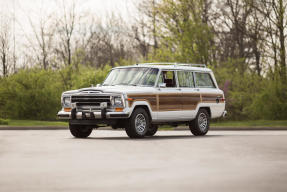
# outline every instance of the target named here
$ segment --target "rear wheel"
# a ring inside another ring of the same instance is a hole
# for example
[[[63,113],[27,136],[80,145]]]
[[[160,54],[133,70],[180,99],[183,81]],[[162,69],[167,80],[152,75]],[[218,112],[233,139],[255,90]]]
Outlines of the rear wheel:
[[[135,109],[130,118],[129,118],[125,128],[125,130],[127,134],[130,138],[140,138],[144,137],[149,129],[150,124],[150,120],[149,116],[146,111],[142,108],[139,108]]]
[[[209,129],[210,119],[209,113],[208,113],[206,109],[200,109],[197,114],[195,119],[194,120],[190,122],[189,127],[193,135],[197,136],[201,136],[206,135]]]
[[[158,126],[156,125],[150,125],[150,127],[147,132],[146,135],[147,136],[154,136],[156,133],[158,129]]]
[[[84,138],[88,137],[91,133],[93,129],[93,128],[88,127],[83,125],[75,125],[69,124],[69,128],[72,135],[77,138]]]

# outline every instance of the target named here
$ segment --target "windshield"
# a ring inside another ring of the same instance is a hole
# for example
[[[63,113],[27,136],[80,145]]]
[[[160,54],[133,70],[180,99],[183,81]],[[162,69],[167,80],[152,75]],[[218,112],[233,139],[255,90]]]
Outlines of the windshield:
[[[149,68],[145,68],[135,67],[133,68],[123,68],[113,69],[110,73],[106,79],[103,84],[103,86],[128,85],[133,86],[154,86],[159,69]]]

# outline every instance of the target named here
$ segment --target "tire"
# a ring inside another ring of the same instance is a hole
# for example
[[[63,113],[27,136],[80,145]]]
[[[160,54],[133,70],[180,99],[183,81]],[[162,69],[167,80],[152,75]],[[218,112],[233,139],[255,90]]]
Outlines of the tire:
[[[150,127],[147,132],[146,135],[147,136],[154,136],[156,133],[158,129],[158,126],[156,125],[150,125]]]
[[[88,127],[83,125],[71,125],[70,123],[69,128],[71,133],[74,137],[79,138],[84,138],[88,137],[91,133],[93,129],[93,128]]]
[[[201,136],[206,135],[209,129],[210,119],[209,113],[208,113],[206,109],[199,109],[198,114],[197,112],[196,118],[192,121],[191,121],[189,125],[190,131],[191,131],[193,135],[197,136]]]
[[[142,108],[139,108],[135,109],[130,118],[129,118],[125,127],[125,130],[127,134],[130,138],[143,138],[146,134],[149,129],[150,124],[150,120],[149,116],[146,111]]]

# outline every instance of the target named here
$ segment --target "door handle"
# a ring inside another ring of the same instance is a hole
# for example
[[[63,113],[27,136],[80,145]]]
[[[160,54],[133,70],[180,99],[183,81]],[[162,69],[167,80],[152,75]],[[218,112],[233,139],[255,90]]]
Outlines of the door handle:
[[[195,91],[199,91],[201,90],[196,88]]]

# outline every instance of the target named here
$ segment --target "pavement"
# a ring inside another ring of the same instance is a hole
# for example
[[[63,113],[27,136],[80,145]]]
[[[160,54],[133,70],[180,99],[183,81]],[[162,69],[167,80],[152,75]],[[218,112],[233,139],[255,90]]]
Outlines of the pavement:
[[[26,191],[30,192],[53,191],[142,191],[198,191],[202,192],[209,191],[215,192],[234,191],[266,192],[272,191],[287,192],[287,131],[210,131],[205,137],[193,137],[189,131],[159,131],[156,136],[143,139],[129,139],[124,131],[98,130],[94,131],[89,139],[76,139],[71,136],[68,130],[31,130],[25,131],[12,130],[8,131],[0,131],[0,192],[17,192]]]
[[[235,127],[229,126],[212,126],[211,125],[210,130],[231,131],[253,130],[286,130],[287,132],[287,127],[285,126],[275,126],[271,127],[267,126],[239,126]],[[1,125],[0,127],[0,131],[3,130],[64,130],[68,129],[68,126],[15,126],[5,125]],[[173,130],[188,130],[190,129],[186,126],[181,126],[173,128]],[[100,127],[99,130],[110,130],[113,128],[109,127]]]

